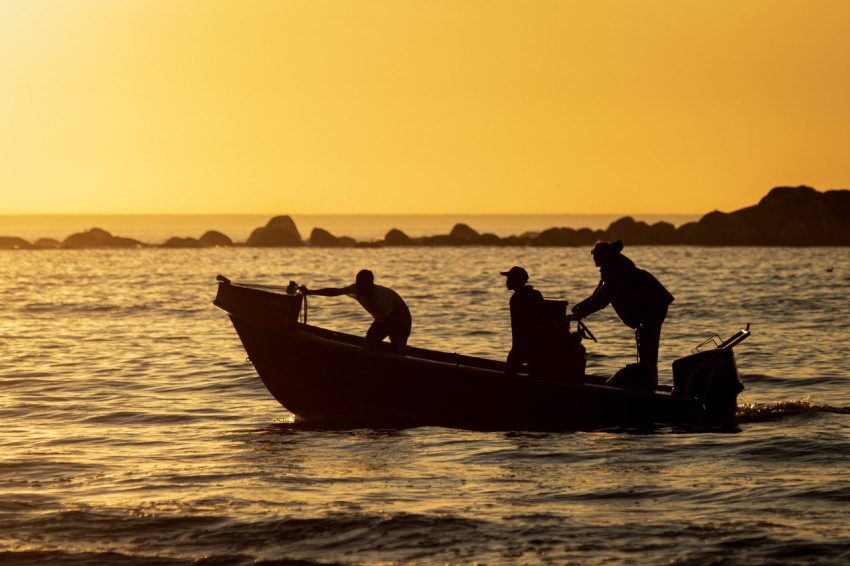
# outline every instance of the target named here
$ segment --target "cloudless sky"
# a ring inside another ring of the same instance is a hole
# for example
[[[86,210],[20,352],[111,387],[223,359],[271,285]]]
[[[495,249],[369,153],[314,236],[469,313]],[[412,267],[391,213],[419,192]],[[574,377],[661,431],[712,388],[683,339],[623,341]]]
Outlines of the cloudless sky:
[[[3,0],[0,4],[0,187],[3,213],[253,213],[266,214],[411,213],[699,213],[751,206],[773,186],[806,184],[823,190],[850,186],[848,139],[850,124],[850,2],[842,0],[597,0],[523,1],[471,0]]]

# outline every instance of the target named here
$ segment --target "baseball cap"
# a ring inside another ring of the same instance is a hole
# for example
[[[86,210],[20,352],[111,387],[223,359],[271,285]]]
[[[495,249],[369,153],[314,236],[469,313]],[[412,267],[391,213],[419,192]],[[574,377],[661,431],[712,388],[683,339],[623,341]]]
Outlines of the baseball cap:
[[[523,268],[518,266],[512,266],[508,271],[500,272],[501,275],[506,276],[510,278],[514,278],[524,280],[522,281],[527,281],[529,278],[527,271]]]

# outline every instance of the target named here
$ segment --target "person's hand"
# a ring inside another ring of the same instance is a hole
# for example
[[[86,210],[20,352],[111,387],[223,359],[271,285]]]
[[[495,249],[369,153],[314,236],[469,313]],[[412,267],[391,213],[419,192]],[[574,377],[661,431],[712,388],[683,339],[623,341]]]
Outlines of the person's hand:
[[[309,294],[309,290],[306,285],[299,285],[298,290],[299,291],[303,294],[305,295]]]
[[[571,308],[571,314],[572,320],[579,320],[584,317],[583,307],[582,303],[578,303]]]

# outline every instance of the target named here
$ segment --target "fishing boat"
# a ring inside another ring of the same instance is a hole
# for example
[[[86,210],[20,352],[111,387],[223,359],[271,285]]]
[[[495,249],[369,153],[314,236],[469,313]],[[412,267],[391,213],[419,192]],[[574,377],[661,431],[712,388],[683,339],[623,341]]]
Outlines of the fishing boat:
[[[272,396],[301,422],[332,426],[390,427],[437,426],[474,430],[553,431],[728,421],[734,417],[737,395],[743,388],[732,348],[749,336],[749,326],[727,340],[688,355],[673,362],[674,385],[643,391],[611,386],[603,376],[583,375],[576,379],[543,378],[505,372],[505,362],[408,346],[402,354],[386,344],[364,346],[364,338],[308,324],[305,298],[293,282],[287,288],[237,284],[219,274],[215,305],[227,312],[255,370]]]

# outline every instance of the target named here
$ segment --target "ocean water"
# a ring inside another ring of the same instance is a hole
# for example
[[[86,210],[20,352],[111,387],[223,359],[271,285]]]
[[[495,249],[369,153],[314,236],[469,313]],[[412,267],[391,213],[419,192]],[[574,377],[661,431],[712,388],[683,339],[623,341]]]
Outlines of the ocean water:
[[[544,296],[577,302],[593,290],[598,276],[586,248],[257,249],[0,251],[0,564],[234,565],[301,564],[844,564],[850,560],[850,248],[755,248],[627,247],[625,253],[657,275],[676,297],[662,335],[660,381],[671,381],[670,363],[716,333],[724,337],[750,322],[753,335],[735,350],[746,389],[739,397],[739,428],[721,432],[669,428],[566,433],[480,432],[425,427],[401,430],[318,430],[302,427],[263,389],[226,315],[212,305],[218,272],[236,281],[278,285],[293,280],[312,286],[346,284],[365,266],[406,298],[414,315],[413,345],[502,359],[509,348],[508,293],[498,272],[516,264],[525,266]],[[589,372],[608,375],[634,358],[633,336],[608,308],[586,320],[600,342],[589,346]],[[354,333],[364,333],[370,318],[351,299],[310,297],[310,322]]]

